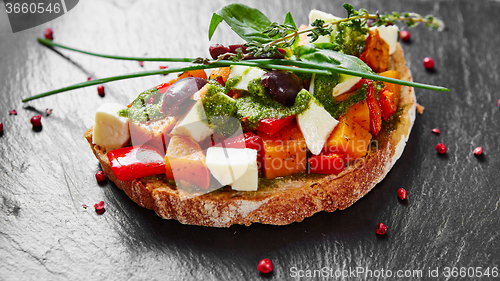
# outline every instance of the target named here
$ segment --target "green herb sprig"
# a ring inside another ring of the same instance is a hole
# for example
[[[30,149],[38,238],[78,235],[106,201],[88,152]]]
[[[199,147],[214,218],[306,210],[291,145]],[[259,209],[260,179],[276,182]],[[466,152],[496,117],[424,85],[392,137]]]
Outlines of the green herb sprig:
[[[250,30],[239,28],[233,28],[233,25],[244,23],[246,19],[240,18],[235,22],[233,14],[238,13],[249,15],[256,11],[246,9],[243,5],[232,4],[224,7],[218,12],[213,15],[209,31],[209,40],[222,19],[229,24],[238,35],[248,42],[244,45],[251,48],[248,49],[250,55],[256,56],[264,54],[272,56],[278,53],[278,48],[286,48],[290,46],[289,42],[295,42],[300,34],[307,33],[313,43],[321,36],[331,35],[334,29],[333,27],[341,23],[348,22],[354,29],[366,32],[367,28],[367,19],[375,20],[372,26],[382,26],[392,24],[399,21],[404,22],[409,27],[414,27],[422,23],[429,27],[439,31],[443,30],[445,26],[443,22],[432,15],[422,16],[416,13],[399,13],[395,12],[386,14],[369,14],[366,9],[355,10],[352,5],[345,3],[343,6],[348,17],[331,22],[327,22],[318,19],[312,23],[310,28],[299,31],[285,24],[281,25],[275,22],[269,22],[259,19],[258,24],[266,24],[262,26],[254,25]],[[254,16],[262,17],[261,13]],[[257,40],[253,39],[260,33]],[[277,40],[273,37],[277,35]]]
[[[235,32],[246,41],[248,54],[243,54],[241,50],[227,60],[211,60],[203,58],[162,58],[132,57],[100,54],[58,44],[46,39],[38,38],[38,42],[49,47],[57,47],[98,57],[125,60],[175,62],[194,63],[189,66],[152,71],[147,71],[104,78],[76,84],[30,97],[21,101],[25,102],[71,90],[119,80],[148,76],[182,72],[200,69],[206,69],[236,65],[253,66],[268,69],[273,69],[304,73],[329,75],[333,73],[338,73],[436,91],[449,91],[447,88],[379,76],[371,71],[362,61],[355,57],[328,50],[319,49],[311,45],[298,47],[298,38],[300,34],[305,33],[315,42],[320,36],[330,35],[333,31],[335,25],[342,23],[349,24],[352,28],[362,31],[366,29],[366,20],[375,19],[374,25],[384,25],[398,21],[406,22],[408,26],[412,27],[422,23],[430,27],[440,30],[445,27],[442,21],[432,16],[423,17],[415,13],[373,15],[362,9],[357,11],[349,4],[344,4],[347,14],[346,18],[327,23],[319,19],[312,24],[311,28],[299,31],[290,13],[286,15],[284,24],[272,23],[259,11],[241,4],[232,4],[224,7],[218,12],[213,15],[209,29],[209,38],[211,38],[220,21],[226,21]],[[278,48],[288,48],[293,55],[292,59],[274,59],[242,60],[251,56],[260,57],[258,56],[270,57],[278,52]]]

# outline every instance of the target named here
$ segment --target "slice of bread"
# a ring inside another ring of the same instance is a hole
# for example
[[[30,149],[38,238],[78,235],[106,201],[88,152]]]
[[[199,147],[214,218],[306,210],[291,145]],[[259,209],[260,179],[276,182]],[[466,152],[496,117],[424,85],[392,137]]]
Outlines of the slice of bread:
[[[373,187],[385,177],[402,153],[414,122],[416,101],[413,88],[402,85],[399,106],[402,110],[396,128],[385,132],[379,139],[378,148],[370,150],[366,156],[348,167],[338,175],[317,175],[309,177],[288,178],[274,181],[273,185],[252,192],[236,191],[227,189],[197,196],[188,195],[164,181],[144,178],[128,181],[121,181],[116,178],[103,148],[92,143],[92,127],[84,135],[107,176],[135,202],[141,206],[153,210],[161,217],[167,219],[174,219],[184,224],[218,227],[228,227],[234,224],[249,225],[256,222],[278,225],[283,225],[301,221],[319,211],[333,211],[347,208],[370,191]],[[395,53],[391,56],[389,68],[399,71],[401,79],[411,81],[411,74],[406,66],[401,46],[398,44]]]

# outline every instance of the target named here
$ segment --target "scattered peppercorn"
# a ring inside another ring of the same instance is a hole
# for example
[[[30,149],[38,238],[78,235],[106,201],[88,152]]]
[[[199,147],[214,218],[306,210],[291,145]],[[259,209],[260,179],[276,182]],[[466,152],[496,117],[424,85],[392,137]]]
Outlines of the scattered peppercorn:
[[[407,198],[407,191],[403,188],[399,188],[397,192],[397,194],[398,198],[402,200],[406,200]]]
[[[48,115],[52,114],[52,111],[54,110],[47,108],[46,111],[46,115]]]
[[[500,108],[500,98],[498,101],[498,105]]]
[[[107,178],[104,172],[102,171],[98,171],[95,175],[95,177],[98,183],[100,183],[104,182]]]
[[[270,259],[265,258],[260,261],[258,265],[258,271],[265,274],[265,273],[269,273],[269,272],[273,271],[273,265]]]
[[[104,208],[105,204],[104,201],[100,201],[99,203],[94,204],[95,211],[100,215],[104,213],[105,209]]]
[[[166,69],[169,67],[167,66],[162,65],[158,67],[160,68],[158,69],[164,70],[162,69]],[[168,74],[163,74],[165,76]]]
[[[436,128],[435,128],[431,130],[431,132],[437,135],[438,135],[440,134],[440,130]]]
[[[410,41],[411,36],[409,31],[403,30],[404,31],[400,31],[400,37],[402,40],[407,42]]]
[[[386,234],[386,233],[388,229],[386,225],[382,223],[379,223],[376,228],[376,232],[378,235],[382,235]]]
[[[32,117],[30,121],[34,128],[35,127],[40,127],[41,125],[41,120],[42,116],[40,115],[36,115]]]
[[[474,155],[478,156],[482,154],[483,152],[483,151],[482,147],[476,147],[473,151]]]
[[[10,110],[9,113],[9,115],[17,115],[17,111],[14,109],[15,110]]]
[[[445,154],[447,150],[447,147],[442,143],[440,143],[436,145],[436,150],[439,152],[437,153],[444,154]]]
[[[143,67],[144,66],[144,62],[142,61],[138,61],[140,66]]]
[[[53,40],[53,30],[50,28],[46,28],[48,29],[45,29],[44,33],[44,37],[49,40]]]
[[[434,60],[432,58],[428,57],[427,57],[423,59],[423,64],[426,69],[430,69],[429,70],[434,68],[435,64]]]
[[[99,96],[103,97],[104,95],[104,87],[103,85],[99,85],[97,88],[97,89]]]
[[[87,81],[93,80],[92,79],[92,77],[90,75],[88,78],[87,76]]]
[[[0,122],[0,133],[4,132],[3,131],[3,124],[4,123]]]
[[[82,204],[82,207],[85,209],[87,209],[88,206],[86,204]]]

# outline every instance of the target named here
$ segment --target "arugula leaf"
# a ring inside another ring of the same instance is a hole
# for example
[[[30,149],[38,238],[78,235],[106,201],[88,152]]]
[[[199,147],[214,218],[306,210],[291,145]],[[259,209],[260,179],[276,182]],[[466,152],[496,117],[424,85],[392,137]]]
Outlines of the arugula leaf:
[[[326,49],[322,49],[318,47],[314,44],[308,44],[299,48],[297,52],[296,57],[300,60],[309,62],[314,64],[318,66],[329,67],[339,67],[367,74],[374,74],[371,69],[371,68],[358,58],[354,56],[342,54],[338,52],[331,50]]]
[[[260,11],[242,4],[235,3],[223,7],[212,16],[209,28],[209,40],[211,39],[216,29],[221,22],[224,21],[230,26],[232,30],[236,33],[243,39],[248,42],[268,43],[274,41],[262,31],[266,30],[271,25],[271,21]]]

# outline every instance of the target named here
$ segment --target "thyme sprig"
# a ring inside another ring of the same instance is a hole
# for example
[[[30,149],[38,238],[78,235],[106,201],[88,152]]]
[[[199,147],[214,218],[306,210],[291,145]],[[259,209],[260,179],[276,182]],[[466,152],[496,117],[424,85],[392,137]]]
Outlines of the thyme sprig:
[[[278,53],[278,48],[285,48],[291,46],[290,42],[294,42],[300,34],[307,33],[307,36],[311,38],[311,42],[315,42],[322,36],[332,35],[335,26],[341,23],[348,22],[354,29],[359,30],[366,29],[368,19],[374,20],[372,26],[378,26],[391,25],[398,21],[403,22],[409,27],[415,27],[420,24],[424,24],[428,27],[441,31],[445,28],[444,22],[431,15],[423,16],[417,13],[410,12],[400,13],[395,12],[386,14],[370,14],[364,9],[356,11],[352,5],[346,3],[343,6],[347,13],[347,17],[327,23],[323,20],[317,19],[312,23],[310,28],[301,30],[293,29],[286,25],[280,25],[274,21],[264,32],[272,38],[277,35],[279,38],[271,42],[263,44],[255,41],[248,42],[244,45],[251,48],[248,49],[250,55],[259,55],[266,54],[270,57]]]

